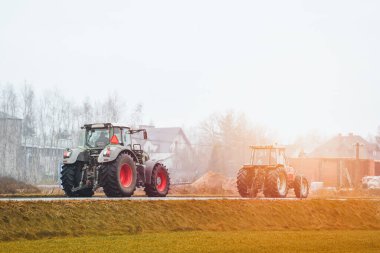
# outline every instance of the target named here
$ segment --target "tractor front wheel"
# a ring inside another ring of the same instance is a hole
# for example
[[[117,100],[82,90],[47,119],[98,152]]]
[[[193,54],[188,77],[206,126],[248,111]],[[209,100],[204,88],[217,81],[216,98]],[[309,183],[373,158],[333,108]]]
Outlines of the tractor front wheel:
[[[77,162],[73,164],[66,164],[62,166],[61,177],[61,184],[66,195],[66,196],[71,197],[89,197],[93,196],[94,192],[93,192],[92,188],[85,188],[78,191],[72,192],[73,188],[78,187],[80,183],[82,175],[81,170],[83,166],[83,164],[79,162]]]
[[[165,166],[161,165],[163,164],[158,164],[160,163],[156,164],[152,171],[151,179],[151,183],[150,184],[146,184],[144,190],[145,191],[147,196],[152,197],[164,197],[168,194],[170,187],[170,179],[168,171]]]
[[[137,173],[135,164],[132,158],[127,154],[120,154],[117,159],[102,166],[99,177],[100,177],[100,182],[107,197],[128,197],[132,196],[136,188],[137,177]]]

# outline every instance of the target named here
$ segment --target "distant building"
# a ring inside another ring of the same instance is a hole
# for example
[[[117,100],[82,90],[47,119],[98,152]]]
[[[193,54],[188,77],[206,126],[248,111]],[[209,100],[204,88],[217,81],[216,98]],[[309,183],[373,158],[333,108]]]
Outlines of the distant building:
[[[0,154],[2,158],[0,164],[0,175],[9,176],[13,177],[18,178],[20,173],[18,170],[17,162],[17,158],[20,152],[21,143],[22,137],[22,119],[12,116],[3,112],[0,112]]]
[[[325,186],[340,188],[353,187],[360,187],[362,178],[368,176],[380,175],[380,150],[378,144],[369,142],[360,136],[351,133],[347,135],[337,135],[316,148],[311,152],[303,156],[289,159],[292,166],[312,181],[324,182]],[[356,159],[357,144],[359,144],[359,159]]]
[[[22,176],[20,179],[31,182],[37,182],[54,183],[58,181],[60,175],[59,174],[60,165],[62,164],[62,158],[64,149],[57,147],[44,147],[33,145],[22,145],[21,147],[22,153],[21,151],[22,156],[19,157],[18,162],[20,171],[23,171]]]
[[[197,168],[194,168],[193,158],[194,154],[191,144],[181,127],[158,128],[150,126],[141,126],[139,127],[147,129],[148,138],[147,140],[143,140],[142,136],[134,138],[133,142],[141,145],[142,149],[148,153],[152,159],[162,160],[164,164],[168,167],[169,171],[174,182],[185,181],[190,181],[197,175]]]
[[[22,136],[22,119],[0,112],[0,153],[1,157],[0,168],[0,176],[9,176],[16,179],[34,183],[38,183],[44,180],[47,182],[55,182],[58,178],[58,167],[62,159],[63,148],[53,147],[41,147],[32,143],[27,143]]]
[[[149,153],[175,153],[179,149],[184,149],[188,148],[191,149],[191,144],[183,131],[180,127],[174,127],[160,128],[150,127],[146,128],[148,135],[148,140],[143,141],[143,146],[145,151]]]
[[[307,157],[313,157],[336,158],[355,158],[356,154],[356,145],[358,142],[360,146],[359,151],[359,158],[362,159],[380,160],[380,150],[379,146],[375,143],[370,143],[360,136],[352,133],[345,136],[341,134],[337,135],[315,149]]]

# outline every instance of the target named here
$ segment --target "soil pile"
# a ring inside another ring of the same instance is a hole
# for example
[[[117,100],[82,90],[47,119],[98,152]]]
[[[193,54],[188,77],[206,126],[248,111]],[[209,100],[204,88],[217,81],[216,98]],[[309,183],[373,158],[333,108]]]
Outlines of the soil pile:
[[[25,193],[29,193],[27,194],[34,193],[39,193],[40,191],[38,188],[32,185],[13,179],[15,178],[7,177],[0,177],[0,194],[8,194]]]
[[[227,177],[219,173],[209,171],[201,177],[191,184],[187,185],[177,185],[172,187],[171,194],[185,194],[216,195],[220,194],[225,195],[237,195],[236,184],[236,179]]]

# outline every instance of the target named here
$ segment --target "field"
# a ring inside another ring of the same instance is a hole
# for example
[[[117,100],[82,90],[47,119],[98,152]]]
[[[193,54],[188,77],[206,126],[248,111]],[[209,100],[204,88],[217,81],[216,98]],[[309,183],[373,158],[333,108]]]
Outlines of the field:
[[[13,202],[0,202],[0,252],[58,252],[62,251],[91,252],[119,252],[129,250],[133,252],[279,252],[380,252],[380,246],[380,205],[380,201],[362,200],[348,200],[344,201],[315,199],[298,201],[286,200],[215,200],[199,201],[195,200],[161,201],[107,201],[103,200],[95,201]]]
[[[305,252],[340,252],[344,253],[357,252],[380,252],[380,231],[267,231],[261,232],[257,231],[225,232],[203,232],[178,232],[150,233],[139,235],[133,235],[115,236],[48,239],[33,241],[24,241],[9,242],[0,244],[0,252],[118,252],[153,252],[157,253],[164,252],[259,252],[263,253],[268,252],[284,253]]]

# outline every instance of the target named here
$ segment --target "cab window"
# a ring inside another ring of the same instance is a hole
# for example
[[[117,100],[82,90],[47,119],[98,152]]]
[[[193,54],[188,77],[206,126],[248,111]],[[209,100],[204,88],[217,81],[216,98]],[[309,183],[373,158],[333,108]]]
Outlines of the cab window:
[[[131,134],[125,129],[123,129],[123,140],[124,146],[127,146],[132,144],[131,139]]]
[[[285,163],[285,155],[283,150],[280,150],[279,153],[277,163],[280,164],[284,165]]]
[[[114,133],[113,133],[117,138],[120,144],[121,143],[123,142],[120,128],[114,128]]]
[[[276,151],[275,149],[271,149],[270,152],[270,161],[269,165],[276,165],[277,162]]]
[[[109,144],[109,134],[108,129],[90,129],[86,131],[86,146],[90,147],[91,148],[100,148],[104,147]]]

